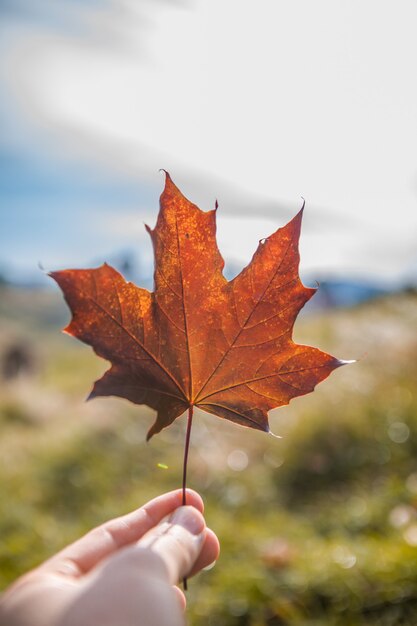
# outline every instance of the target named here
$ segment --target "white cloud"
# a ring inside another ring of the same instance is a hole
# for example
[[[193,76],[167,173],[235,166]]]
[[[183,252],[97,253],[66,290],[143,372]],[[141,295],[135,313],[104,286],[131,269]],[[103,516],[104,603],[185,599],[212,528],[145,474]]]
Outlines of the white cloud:
[[[15,40],[7,58],[11,82],[27,113],[81,158],[96,158],[110,167],[158,185],[157,167],[167,168],[190,192],[191,199],[208,208],[220,193],[225,212],[239,214],[239,207],[272,216],[276,204],[278,225],[297,209],[300,195],[305,195],[312,210],[306,222],[305,265],[321,271],[329,268],[395,277],[413,261],[398,255],[398,250],[416,231],[415,191],[409,181],[415,178],[415,137],[417,133],[417,84],[413,80],[417,43],[414,33],[417,11],[414,0],[393,3],[389,0],[337,2],[330,0],[256,0],[196,0],[188,10],[172,4],[113,0],[105,11],[92,6],[82,15],[89,28],[88,37],[56,35],[44,29]],[[245,259],[251,253],[249,235],[255,229],[253,222],[223,218],[225,245]]]

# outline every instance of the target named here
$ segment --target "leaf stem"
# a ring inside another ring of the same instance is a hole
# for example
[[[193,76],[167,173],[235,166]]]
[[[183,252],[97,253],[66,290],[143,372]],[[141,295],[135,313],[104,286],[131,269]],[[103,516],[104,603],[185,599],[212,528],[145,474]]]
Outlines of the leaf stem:
[[[186,436],[185,443],[184,454],[183,467],[182,490],[182,505],[185,506],[186,504],[186,485],[187,473],[188,457],[190,441],[193,413],[193,406],[190,406],[188,410],[188,416]]]
[[[185,506],[186,504],[186,488],[187,470],[190,439],[192,425],[193,411],[193,406],[191,405],[188,410],[188,417],[186,434],[185,443],[184,454],[183,467],[182,490],[182,505]],[[187,584],[187,580],[184,576],[183,583],[184,590],[187,590],[188,586]]]

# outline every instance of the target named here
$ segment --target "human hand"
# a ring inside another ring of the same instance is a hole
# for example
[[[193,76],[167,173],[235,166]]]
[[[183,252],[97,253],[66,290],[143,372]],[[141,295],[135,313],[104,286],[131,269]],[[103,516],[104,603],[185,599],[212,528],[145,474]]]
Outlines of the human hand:
[[[184,577],[190,577],[218,558],[219,546],[216,535],[204,525],[202,498],[195,492],[187,490],[187,507],[181,507],[182,491],[178,490],[157,497],[132,513],[112,520],[96,528],[15,582],[0,598],[0,626],[184,626],[185,597],[181,590],[174,585]]]

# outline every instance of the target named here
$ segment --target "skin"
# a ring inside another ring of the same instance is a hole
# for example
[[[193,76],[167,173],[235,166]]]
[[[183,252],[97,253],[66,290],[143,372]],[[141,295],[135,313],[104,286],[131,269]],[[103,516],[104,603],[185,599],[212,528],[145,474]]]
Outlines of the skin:
[[[219,554],[219,544],[216,536],[206,525],[203,516],[203,501],[195,491],[187,490],[187,506],[181,506],[182,492],[178,490],[160,496],[129,514],[109,521],[95,529],[16,581],[0,598],[0,626],[147,626],[184,626],[185,596],[176,584],[185,577],[190,577],[217,559]]]

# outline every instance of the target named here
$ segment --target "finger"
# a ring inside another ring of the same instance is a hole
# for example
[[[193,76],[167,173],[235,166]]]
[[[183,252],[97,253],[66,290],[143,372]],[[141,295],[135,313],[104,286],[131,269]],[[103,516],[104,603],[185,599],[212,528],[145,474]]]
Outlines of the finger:
[[[219,541],[217,537],[214,532],[210,529],[206,528],[206,534],[204,543],[200,553],[191,570],[187,577],[193,576],[201,570],[206,567],[212,564],[218,559],[220,552],[220,548]]]
[[[187,604],[185,595],[182,590],[179,587],[175,586],[173,588],[178,600],[179,605],[182,611],[184,612]]]
[[[77,577],[88,572],[103,559],[125,546],[138,541],[141,537],[182,504],[182,490],[175,490],[152,500],[140,508],[126,515],[113,519],[94,529],[74,543],[68,546],[44,564],[43,568],[62,574]],[[201,512],[204,508],[203,502],[199,494],[192,490],[187,490],[187,504]]]
[[[175,584],[181,579],[189,574],[197,560],[206,541],[206,528],[204,518],[194,507],[185,506],[177,509],[168,521],[149,531],[137,544],[136,549],[138,553],[142,552],[149,553],[159,558],[160,563],[164,564],[166,577],[171,584]],[[155,565],[159,566],[156,559]]]

